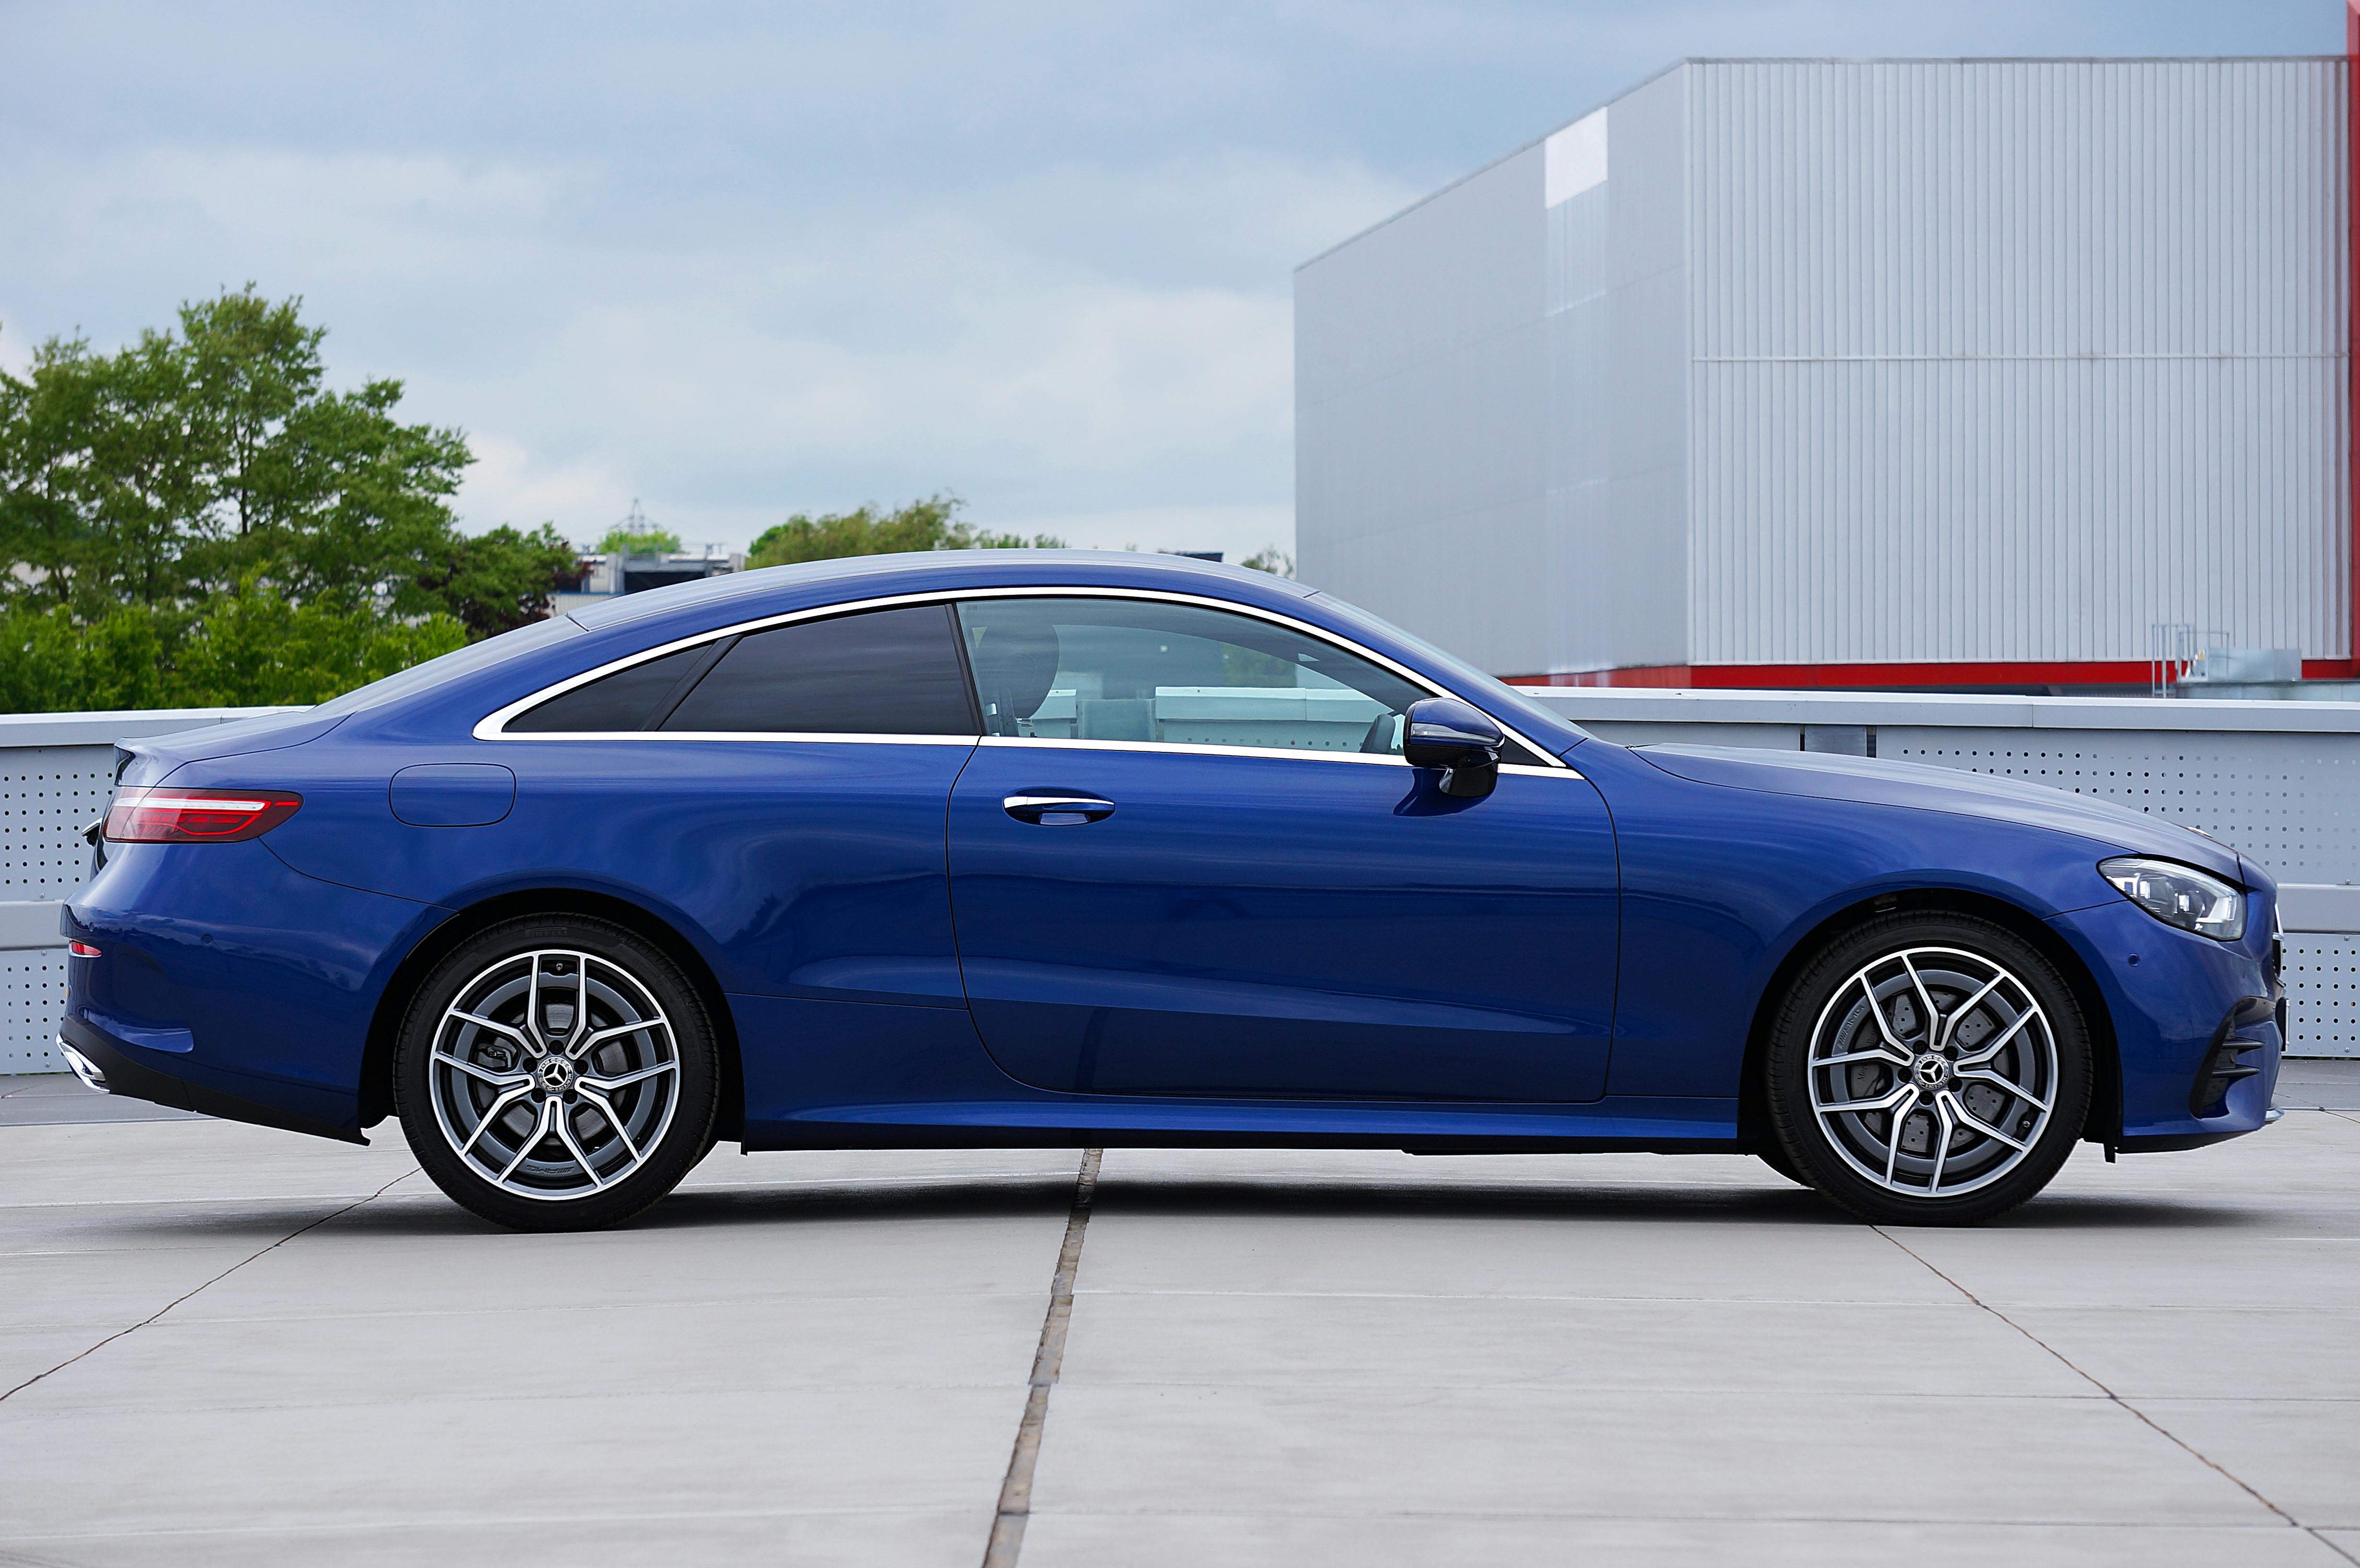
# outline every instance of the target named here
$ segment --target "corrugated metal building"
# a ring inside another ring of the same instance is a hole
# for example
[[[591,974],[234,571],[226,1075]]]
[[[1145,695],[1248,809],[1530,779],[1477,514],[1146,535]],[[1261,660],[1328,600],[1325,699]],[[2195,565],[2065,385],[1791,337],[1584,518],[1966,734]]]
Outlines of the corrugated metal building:
[[[1688,60],[1302,267],[1296,277],[1297,548],[1304,576],[1513,677],[1636,684],[2079,685],[2146,681],[2156,626],[2190,623],[2242,646],[2300,648],[2310,675],[2355,674],[2347,62],[2333,58],[2202,60]]]

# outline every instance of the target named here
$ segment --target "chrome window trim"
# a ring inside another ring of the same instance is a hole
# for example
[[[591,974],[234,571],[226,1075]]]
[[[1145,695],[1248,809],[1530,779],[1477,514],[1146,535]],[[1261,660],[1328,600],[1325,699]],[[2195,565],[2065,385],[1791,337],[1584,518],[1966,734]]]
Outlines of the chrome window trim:
[[[1409,766],[1403,758],[1387,754],[1229,746],[1226,745],[1094,739],[1049,736],[1015,736],[984,735],[978,743],[983,746],[1032,749],[1229,756],[1244,757],[1284,757],[1381,766]]]
[[[617,741],[693,742],[788,742],[803,744],[837,744],[975,746],[978,737],[971,735],[934,735],[894,733],[813,732],[779,732],[598,731],[593,732],[537,732],[521,734],[477,735],[478,739],[514,742],[613,742]]]
[[[1067,738],[1064,737],[984,735],[978,742],[981,746],[1044,749],[1223,756],[1249,758],[1276,757],[1405,768],[1410,766],[1404,758],[1395,755],[1279,747],[1262,747],[1204,744]],[[1503,763],[1499,769],[1502,774],[1579,779],[1583,776],[1567,765],[1560,763],[1548,767]]]
[[[616,659],[535,691],[484,716],[472,729],[473,739],[490,742],[742,741],[944,745],[1004,744],[1243,756],[1286,756],[1408,765],[1399,757],[1352,753],[1296,751],[1292,749],[1194,746],[1178,743],[1068,740],[1056,737],[725,732],[632,731],[507,733],[506,724],[534,706],[625,669],[725,637],[759,632],[800,622],[890,607],[992,598],[1104,598],[1184,604],[1251,616],[1315,638],[1393,672],[1431,694],[1470,702],[1493,720],[1506,737],[1544,760],[1540,766],[1504,764],[1502,772],[1580,776],[1483,706],[1390,658],[1315,625],[1273,611],[1205,595],[1135,588],[1026,585],[923,592],[849,601],[752,619],[686,637]]]

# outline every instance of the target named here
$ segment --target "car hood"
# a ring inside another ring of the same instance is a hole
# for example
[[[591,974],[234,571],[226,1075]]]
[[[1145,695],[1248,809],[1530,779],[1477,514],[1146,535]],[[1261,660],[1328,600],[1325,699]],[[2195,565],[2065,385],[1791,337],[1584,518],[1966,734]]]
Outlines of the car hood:
[[[1696,782],[1769,792],[1942,811],[2042,826],[2136,853],[2173,859],[2250,886],[2255,880],[2235,851],[2198,832],[2107,800],[2001,777],[1943,768],[1827,754],[1662,744],[1633,748],[1633,754],[1667,773]]]

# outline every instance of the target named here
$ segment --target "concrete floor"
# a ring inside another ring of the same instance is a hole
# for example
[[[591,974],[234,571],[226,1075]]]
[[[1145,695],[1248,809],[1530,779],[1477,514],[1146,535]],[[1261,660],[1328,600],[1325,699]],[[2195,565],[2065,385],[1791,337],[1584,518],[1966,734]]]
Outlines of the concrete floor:
[[[2079,1155],[2047,1196],[1996,1226],[1952,1233],[1860,1227],[1748,1159],[1108,1151],[1087,1215],[1060,1376],[1046,1404],[1020,1548],[1025,1564],[1645,1563],[2329,1564],[2360,1560],[2360,1063],[2293,1068],[2278,1127],[2218,1150],[2103,1162]],[[714,1155],[677,1196],[632,1229],[582,1236],[514,1236],[474,1222],[418,1177],[397,1132],[365,1150],[196,1118],[121,1120],[128,1109],[57,1081],[0,1083],[0,1564],[980,1563],[994,1529],[1074,1209],[1080,1153]]]

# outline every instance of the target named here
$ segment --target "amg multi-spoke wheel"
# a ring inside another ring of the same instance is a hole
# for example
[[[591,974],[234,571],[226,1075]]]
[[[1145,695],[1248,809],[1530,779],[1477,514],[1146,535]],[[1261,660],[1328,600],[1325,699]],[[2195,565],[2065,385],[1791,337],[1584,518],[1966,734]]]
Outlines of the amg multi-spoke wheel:
[[[2089,1053],[2084,1025],[2070,993],[2048,959],[2005,929],[1969,917],[1920,913],[1882,917],[1837,942],[1797,983],[1777,1016],[1767,1055],[1767,1097],[1780,1149],[1805,1181],[1869,1219],[1904,1223],[1959,1223],[1986,1218],[2029,1198],[2050,1180],[2080,1134],[2089,1094]]]
[[[481,933],[443,960],[415,996],[396,1051],[397,1105],[410,1143],[431,1176],[454,1199],[480,1214],[519,1229],[573,1229],[612,1223],[645,1208],[669,1192],[710,1146],[716,1084],[712,1030],[700,1002],[668,957],[636,935],[601,921],[568,919],[516,920]]]

